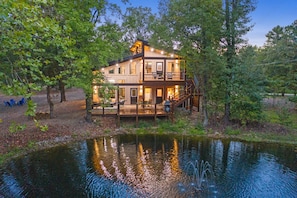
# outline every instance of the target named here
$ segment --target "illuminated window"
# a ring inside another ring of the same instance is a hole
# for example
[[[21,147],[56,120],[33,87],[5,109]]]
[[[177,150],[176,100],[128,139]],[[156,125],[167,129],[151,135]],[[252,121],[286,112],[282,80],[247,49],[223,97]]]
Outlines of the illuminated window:
[[[152,73],[152,62],[145,62],[145,72],[148,73]]]
[[[125,97],[125,88],[119,88],[119,95],[120,99],[124,99]]]
[[[114,69],[110,69],[109,72],[109,74],[114,74]]]
[[[130,74],[136,74],[136,62],[131,62],[130,65]]]

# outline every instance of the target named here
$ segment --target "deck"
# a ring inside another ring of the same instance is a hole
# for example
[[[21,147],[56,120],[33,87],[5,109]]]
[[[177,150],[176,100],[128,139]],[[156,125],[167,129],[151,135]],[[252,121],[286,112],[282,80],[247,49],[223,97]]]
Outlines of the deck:
[[[92,110],[92,116],[116,116],[118,121],[117,120],[117,125],[120,125],[120,120],[125,117],[127,118],[132,117],[130,118],[135,118],[136,125],[138,125],[139,118],[142,117],[152,118],[156,121],[158,117],[168,117],[173,114],[169,113],[164,110],[164,105],[146,105],[136,104],[134,105],[117,105],[109,107],[94,107]]]
[[[137,104],[133,105],[117,105],[110,107],[94,107],[92,110],[92,115],[95,116],[109,115],[113,115],[121,117],[137,117],[135,116],[142,117],[158,117],[162,116],[165,117],[169,115],[170,114],[165,111],[164,110],[164,105],[146,105]]]

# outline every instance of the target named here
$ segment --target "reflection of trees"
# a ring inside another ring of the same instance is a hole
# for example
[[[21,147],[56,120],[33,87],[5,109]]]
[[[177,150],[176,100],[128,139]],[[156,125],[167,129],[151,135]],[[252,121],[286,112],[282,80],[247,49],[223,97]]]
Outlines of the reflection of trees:
[[[86,149],[84,143],[74,145],[74,148],[68,147],[61,147],[53,148],[48,151],[35,152],[26,157],[12,161],[6,170],[7,175],[5,185],[1,186],[2,178],[0,178],[0,192],[7,193],[9,194],[3,197],[48,197],[49,195],[52,197],[84,197],[84,188],[86,165],[85,167],[86,155],[85,157]],[[78,149],[81,152],[77,152]]]

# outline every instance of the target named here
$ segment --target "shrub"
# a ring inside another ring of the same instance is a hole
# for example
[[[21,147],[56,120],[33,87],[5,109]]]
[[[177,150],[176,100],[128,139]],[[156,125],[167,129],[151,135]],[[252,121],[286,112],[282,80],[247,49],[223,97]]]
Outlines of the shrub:
[[[14,133],[25,130],[26,126],[25,124],[21,125],[22,124],[17,124],[16,122],[12,122],[10,126],[9,127],[9,132]]]
[[[239,135],[240,134],[240,130],[238,129],[233,129],[229,127],[227,127],[225,131],[225,134],[228,135]]]

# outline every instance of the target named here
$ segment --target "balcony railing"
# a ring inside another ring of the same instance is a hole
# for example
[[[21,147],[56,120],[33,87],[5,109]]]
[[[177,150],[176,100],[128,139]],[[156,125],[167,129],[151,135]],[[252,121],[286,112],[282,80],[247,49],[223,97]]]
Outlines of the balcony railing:
[[[170,81],[181,81],[185,80],[185,73],[183,72],[171,72],[161,73],[153,72],[151,73],[146,73],[144,76],[144,81],[165,81],[163,80]]]

